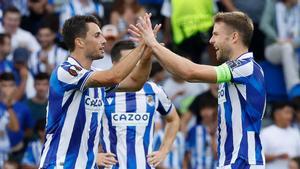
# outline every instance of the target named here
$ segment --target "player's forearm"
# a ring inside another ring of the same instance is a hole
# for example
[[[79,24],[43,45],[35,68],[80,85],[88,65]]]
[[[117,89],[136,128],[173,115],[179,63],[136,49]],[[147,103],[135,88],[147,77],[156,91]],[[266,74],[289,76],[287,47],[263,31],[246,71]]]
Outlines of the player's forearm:
[[[136,48],[130,53],[122,60],[118,63],[111,69],[113,73],[117,78],[116,78],[118,83],[122,81],[125,77],[129,75],[129,74],[134,68],[141,57],[145,49],[145,45],[143,44]]]
[[[151,56],[142,56],[142,58],[138,64],[134,69],[132,73],[130,75],[131,78],[136,84],[138,86],[141,88],[146,81],[148,80],[152,65],[151,58]],[[149,53],[147,53],[147,55],[151,55],[153,53],[151,52]]]
[[[169,152],[172,146],[177,133],[179,129],[180,124],[180,120],[178,116],[176,111],[175,111],[170,113],[174,113],[173,114],[171,119],[166,118],[166,122],[165,132],[166,130],[165,135],[162,144],[160,147],[160,151],[167,153]]]
[[[198,65],[185,58],[178,55],[169,50],[158,43],[155,43],[155,45],[152,45],[152,49],[158,59],[163,66],[171,73],[187,81],[194,82],[202,82],[215,83],[216,81],[216,73],[213,66],[205,65]]]

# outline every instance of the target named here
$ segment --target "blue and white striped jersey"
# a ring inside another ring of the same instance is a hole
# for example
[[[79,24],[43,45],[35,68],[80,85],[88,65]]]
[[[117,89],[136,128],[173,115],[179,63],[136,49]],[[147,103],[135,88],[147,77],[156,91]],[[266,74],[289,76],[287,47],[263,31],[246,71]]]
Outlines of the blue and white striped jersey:
[[[157,112],[164,116],[168,114],[173,106],[171,102],[161,88],[151,82],[146,82],[140,91],[133,93],[117,92],[108,94],[105,101],[105,113],[102,122],[103,126],[101,132],[101,142],[104,152],[111,152],[117,155],[118,163],[111,168],[115,169],[121,168],[124,169],[149,169],[151,168],[147,161],[146,156],[153,151],[153,146],[154,114]]]
[[[37,140],[28,144],[28,146],[22,160],[22,164],[24,164],[35,167],[35,166],[39,166],[41,155],[43,145],[41,141],[42,140]]]
[[[7,126],[9,123],[9,113],[7,111],[6,106],[2,103],[0,103],[0,168],[4,165],[4,161],[6,161],[8,157],[8,153],[9,153],[11,146],[10,148],[10,143],[9,138],[7,132]]]
[[[183,133],[179,132],[178,132],[175,139],[171,149],[163,163],[161,165],[163,168],[168,169],[182,169],[183,165],[184,156],[185,144],[185,139]],[[154,134],[154,139],[153,143],[154,147],[154,151],[158,151],[163,141],[163,140],[165,133],[163,130],[159,130],[158,132]]]
[[[98,152],[99,136],[101,124],[100,123],[104,109],[103,99],[105,93],[104,88],[89,88],[85,90],[85,83],[93,71],[84,69],[74,58],[69,57],[66,62],[57,67],[53,72],[50,79],[49,99],[47,111],[46,138],[42,152],[40,168],[86,168],[88,169],[96,167],[95,162],[96,158],[95,156]]]
[[[191,159],[190,164],[191,169],[215,169],[215,163],[216,161],[214,157],[211,141],[211,137],[208,131],[207,132],[207,128],[202,125],[197,124],[191,128],[188,132],[186,138],[186,143],[185,150],[191,154]]]
[[[237,158],[243,159],[251,165],[262,165],[265,163],[264,156],[262,149],[261,141],[259,136],[261,127],[261,123],[265,109],[266,101],[266,92],[262,68],[254,61],[252,53],[246,53],[235,60],[226,62],[232,75],[231,82],[228,82],[219,84],[218,97],[218,130],[219,134],[218,141],[218,167],[231,164],[235,162]]]

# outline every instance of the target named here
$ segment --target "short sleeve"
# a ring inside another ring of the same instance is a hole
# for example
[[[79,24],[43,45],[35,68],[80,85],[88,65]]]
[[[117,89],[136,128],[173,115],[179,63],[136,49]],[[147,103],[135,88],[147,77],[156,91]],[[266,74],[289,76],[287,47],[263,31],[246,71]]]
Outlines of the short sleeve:
[[[76,65],[72,65],[68,64],[70,65],[62,65],[57,68],[57,73],[56,71],[57,76],[57,80],[61,83],[59,83],[61,88],[65,91],[72,90],[78,90],[83,91],[85,87],[86,82],[90,76],[91,76],[92,72],[91,70],[87,70],[80,67]]]
[[[173,106],[172,102],[171,101],[163,90],[160,86],[154,85],[157,87],[155,87],[157,94],[158,102],[157,111],[163,116],[164,116],[168,115],[171,110]]]
[[[253,73],[254,66],[253,65],[253,61],[250,59],[244,59],[246,60],[241,60],[229,61],[225,63],[228,65],[228,66],[232,76],[231,81],[231,82],[235,83],[242,84],[248,83],[249,79],[249,78]]]

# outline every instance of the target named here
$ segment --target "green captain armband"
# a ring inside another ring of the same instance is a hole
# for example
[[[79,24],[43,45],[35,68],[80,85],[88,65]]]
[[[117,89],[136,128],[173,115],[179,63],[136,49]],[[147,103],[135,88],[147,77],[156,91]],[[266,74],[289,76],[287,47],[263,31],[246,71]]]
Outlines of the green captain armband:
[[[232,77],[231,72],[228,65],[225,63],[222,64],[222,65],[215,67],[215,68],[217,75],[217,83],[220,83],[227,82],[231,81]]]

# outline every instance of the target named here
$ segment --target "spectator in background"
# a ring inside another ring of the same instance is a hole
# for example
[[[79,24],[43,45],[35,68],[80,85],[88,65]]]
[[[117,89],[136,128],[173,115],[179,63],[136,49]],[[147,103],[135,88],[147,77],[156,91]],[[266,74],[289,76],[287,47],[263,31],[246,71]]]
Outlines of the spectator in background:
[[[297,97],[292,100],[292,102],[295,110],[294,125],[292,125],[300,131],[300,97]]]
[[[32,53],[29,62],[29,67],[33,75],[37,75],[39,73],[47,73],[50,75],[53,69],[58,65],[64,62],[68,56],[68,52],[62,48],[55,44],[55,36],[56,38],[55,30],[53,30],[51,26],[47,24],[45,24],[38,28],[37,38],[39,43],[41,47],[40,49]]]
[[[193,101],[188,108],[188,111],[183,113],[181,123],[181,131],[183,131],[185,133],[193,126],[198,122],[196,121],[201,119],[199,118],[197,119],[196,117],[198,116],[199,112],[205,104],[204,103],[208,102],[217,103],[218,95],[218,84],[209,84],[209,89],[205,92],[201,93],[195,97]]]
[[[171,1],[169,0],[165,0],[162,9],[162,15],[166,17],[164,32],[164,37],[167,47],[171,40],[171,29],[173,33],[173,38],[172,40],[178,53],[184,54],[188,57],[190,57],[192,61],[199,64],[202,60],[201,56],[207,47],[213,24],[213,16],[216,11],[215,6],[214,0],[188,0],[188,4],[186,0],[175,0]]]
[[[46,119],[44,118],[45,119],[41,119],[36,123],[35,128],[35,130],[38,134],[38,139],[29,143],[22,160],[22,169],[38,169],[41,156],[42,148],[43,148],[43,144],[45,140],[45,129]]]
[[[7,72],[14,72],[15,75],[16,73],[16,71],[14,66],[12,62],[7,59],[9,54],[11,53],[11,36],[9,34],[5,33],[0,33],[0,73]]]
[[[297,158],[292,158],[289,162],[289,169],[300,169],[300,157],[295,157]]]
[[[217,140],[216,136],[217,120],[217,102],[213,102],[210,100],[206,100],[203,104],[203,106],[198,110],[197,115],[198,122],[188,131],[186,138],[186,151],[184,161],[184,165],[183,169],[187,169],[191,168],[196,169],[207,169],[216,168],[215,163],[217,159]]]
[[[98,17],[98,19],[103,18],[104,14],[104,10],[103,6],[95,1],[91,0],[69,0],[69,2],[64,5],[64,9],[60,15],[60,26],[62,27],[65,21],[73,16],[78,15],[93,15]]]
[[[286,84],[286,88],[289,98],[300,96],[300,81],[299,77],[298,64],[295,53],[295,48],[300,48],[300,8],[298,0],[283,0],[279,1],[275,0],[267,0],[263,15],[261,20],[260,27],[262,31],[266,34],[266,43],[265,55],[267,60],[273,64],[282,65],[283,69],[284,76]]]
[[[36,93],[36,95],[32,98],[26,100],[26,103],[28,107],[30,110],[31,114],[34,124],[38,121],[42,119],[46,118],[46,110],[48,99],[49,80],[49,75],[45,73],[38,73],[34,78],[34,86]]]
[[[21,100],[25,98],[26,97],[25,93],[27,86],[28,82],[30,82],[28,76],[29,78],[30,74],[27,65],[28,59],[30,55],[30,53],[27,49],[23,48],[18,48],[14,50],[13,55],[13,64],[17,71],[17,75],[15,76],[14,76],[16,83],[17,87],[18,85],[18,90],[16,90],[14,94],[15,100]]]
[[[166,78],[166,73],[164,69],[160,64],[159,62],[155,61],[152,62],[152,67],[149,77],[150,75],[150,80],[151,80],[155,83],[161,85],[162,85],[164,81]]]
[[[54,28],[55,32],[57,32],[59,28],[59,20],[58,16],[51,12],[53,12],[54,11],[49,11],[48,4],[48,0],[28,0],[28,4],[27,5],[29,10],[29,14],[25,16],[22,17],[21,27],[26,30],[30,32],[34,35],[36,35],[39,28],[43,23],[44,22],[46,22]]]
[[[32,52],[39,49],[39,45],[37,41],[33,35],[31,33],[20,28],[21,16],[20,12],[16,7],[12,6],[11,6],[4,11],[3,16],[3,27],[0,27],[0,32],[4,32],[9,34],[11,36],[12,50],[12,51],[17,48],[19,47],[23,47],[26,48]]]
[[[102,59],[96,60],[93,61],[92,66],[99,69],[106,70],[111,68],[112,66],[111,51],[114,44],[118,39],[118,31],[115,25],[110,24],[108,25],[104,25],[102,28],[102,33],[104,37],[106,40],[106,42],[104,46],[104,56]]]
[[[31,115],[28,108],[24,103],[14,100],[14,93],[15,95],[17,89],[15,79],[12,73],[4,73],[0,75],[1,84],[0,91],[1,95],[0,99],[0,103],[7,105],[9,105],[6,103],[9,103],[11,111],[14,111],[16,115],[17,119],[19,123],[20,130],[17,131],[8,129],[7,133],[9,137],[10,142],[11,150],[14,153],[10,156],[15,160],[21,160],[22,154],[22,149],[24,145],[23,139],[31,137],[32,131],[32,120]]]
[[[13,98],[11,97],[6,97],[7,94],[11,92],[12,91],[5,91],[1,90],[1,88],[2,88],[6,89],[7,85],[11,85],[7,83],[6,83],[2,75],[0,75],[0,97],[4,99],[3,100],[0,104],[0,167],[4,165],[5,160],[7,160],[8,156],[8,154],[10,151],[11,146],[9,138],[7,133],[9,129],[10,130],[16,132],[18,132],[19,128],[19,124],[14,110],[12,106],[13,102]]]
[[[115,25],[118,29],[119,33],[119,38],[122,39],[128,39],[129,35],[127,31],[129,25],[131,24],[135,25],[136,21],[139,16],[143,16],[145,13],[145,9],[137,3],[137,0],[115,0],[115,1],[112,8],[111,17],[110,15],[111,20],[111,24]]]
[[[253,20],[254,30],[252,40],[250,46],[249,51],[253,51],[255,57],[254,59],[258,61],[261,60],[265,60],[264,53],[264,49],[265,47],[264,42],[265,36],[263,32],[259,29],[259,26],[262,14],[264,9],[265,3],[266,0],[220,0],[226,11],[230,12],[235,11],[241,11],[245,13]]]
[[[266,169],[288,169],[288,162],[290,158],[296,157],[300,156],[300,134],[298,129],[291,127],[293,115],[294,110],[290,103],[286,103],[282,102],[283,103],[277,103],[273,104],[272,117],[274,121],[274,124],[270,126],[263,129],[261,133],[261,137],[262,143],[264,149],[266,161]]]

